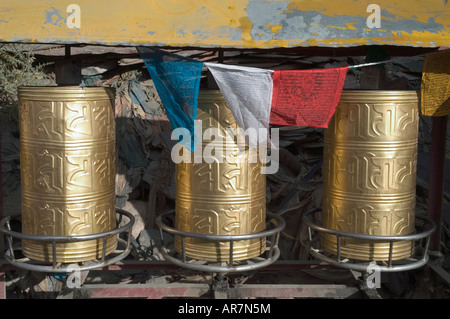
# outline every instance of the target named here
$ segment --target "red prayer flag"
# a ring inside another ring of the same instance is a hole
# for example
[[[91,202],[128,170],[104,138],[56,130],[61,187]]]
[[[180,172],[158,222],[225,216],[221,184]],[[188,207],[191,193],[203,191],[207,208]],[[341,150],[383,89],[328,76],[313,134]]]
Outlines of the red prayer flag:
[[[271,124],[283,125],[302,126],[319,127],[326,128],[339,102],[341,94],[343,88],[348,67],[343,67],[339,68],[318,69],[310,70],[275,70],[273,76],[273,90],[270,121]]]

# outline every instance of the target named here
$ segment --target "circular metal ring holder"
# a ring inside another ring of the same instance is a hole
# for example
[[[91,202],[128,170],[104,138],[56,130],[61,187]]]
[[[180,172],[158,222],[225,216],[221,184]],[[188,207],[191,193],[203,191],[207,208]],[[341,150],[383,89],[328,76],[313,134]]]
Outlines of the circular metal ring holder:
[[[261,268],[271,264],[279,258],[280,254],[280,250],[278,244],[280,233],[285,228],[285,222],[283,218],[277,215],[270,213],[266,213],[266,222],[268,225],[267,230],[261,232],[244,235],[211,235],[187,232],[178,230],[163,223],[163,218],[175,213],[173,209],[160,215],[156,220],[156,224],[160,227],[161,243],[161,252],[165,259],[181,267],[193,270],[200,271],[222,273],[248,271]],[[228,241],[230,244],[230,252],[228,262],[215,263],[194,259],[188,258],[185,253],[185,241],[186,237],[215,241]],[[252,258],[248,260],[238,262],[246,262],[246,264],[239,264],[233,260],[233,241],[252,239],[266,237],[266,252],[267,257],[261,257]],[[170,255],[174,249],[169,249],[165,246],[164,231],[172,235],[180,236],[182,251],[178,259]],[[267,240],[268,236],[271,240]]]
[[[314,209],[305,213],[303,217],[303,222],[307,225],[308,233],[308,238],[309,244],[302,243],[309,251],[311,255],[329,264],[339,267],[362,272],[366,272],[369,266],[377,261],[361,261],[361,262],[341,257],[340,252],[341,242],[342,238],[351,238],[372,241],[380,241],[389,242],[389,257],[387,261],[382,262],[383,264],[377,266],[377,270],[384,272],[395,272],[415,269],[423,266],[427,263],[429,258],[428,254],[428,250],[431,234],[435,231],[436,227],[435,223],[430,218],[419,216],[415,217],[423,221],[423,231],[409,235],[397,236],[378,236],[372,235],[351,233],[325,228],[313,223],[311,220],[310,215],[322,209]],[[393,243],[396,241],[412,241],[417,242],[425,240],[422,253],[417,257],[412,257],[401,260],[392,260]],[[326,256],[324,251],[314,246],[321,236],[314,237],[314,232],[331,234],[336,236],[337,242],[336,254],[327,253],[331,256]]]
[[[103,246],[101,258],[89,261],[92,263],[86,265],[78,266],[75,270],[84,271],[99,268],[113,264],[125,258],[131,252],[131,228],[136,220],[132,214],[122,209],[116,208],[116,212],[118,215],[118,226],[122,221],[123,216],[128,217],[128,222],[124,225],[108,231],[94,234],[73,236],[41,236],[24,234],[17,232],[11,230],[9,215],[0,221],[0,232],[5,234],[7,242],[7,249],[5,252],[5,259],[11,264],[19,268],[33,271],[46,272],[60,272],[62,273],[74,271],[73,264],[61,264],[56,261],[56,243],[63,243],[76,242],[97,239],[103,239]],[[13,243],[13,238],[45,242],[52,244],[52,250],[51,261],[48,263],[32,260],[26,257],[17,259],[14,251],[19,250]],[[117,234],[128,232],[126,240],[118,238],[118,245],[123,247],[106,256],[106,242],[108,237]]]

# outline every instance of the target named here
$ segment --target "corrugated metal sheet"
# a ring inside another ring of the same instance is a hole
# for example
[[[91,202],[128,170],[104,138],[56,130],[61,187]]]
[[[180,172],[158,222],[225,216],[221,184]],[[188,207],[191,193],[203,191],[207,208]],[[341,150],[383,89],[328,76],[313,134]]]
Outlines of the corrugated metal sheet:
[[[59,0],[20,1],[0,0],[0,41],[7,42],[74,43],[117,45],[137,45],[254,48],[294,47],[301,46],[341,47],[374,44],[427,47],[450,46],[450,4],[445,0],[386,0],[368,1],[346,0],[205,0],[138,0],[128,1],[100,0],[96,1],[84,0],[63,1]]]

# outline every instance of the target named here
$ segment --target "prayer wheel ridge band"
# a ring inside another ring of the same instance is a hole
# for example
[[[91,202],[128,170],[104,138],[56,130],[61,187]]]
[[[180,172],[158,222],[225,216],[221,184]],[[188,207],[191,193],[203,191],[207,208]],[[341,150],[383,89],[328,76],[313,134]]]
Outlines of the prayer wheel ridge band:
[[[334,115],[324,133],[322,223],[325,228],[351,233],[384,236],[395,236],[408,235],[414,232],[415,224],[417,152],[419,117],[418,99],[419,95],[418,91],[375,90],[343,90],[339,104]],[[340,256],[360,260],[369,260],[384,261],[389,259],[390,242],[377,241],[340,237]],[[409,241],[394,241],[391,260],[397,260],[410,257],[413,252],[413,243]],[[322,248],[329,253],[337,254],[337,239],[335,235],[323,233],[321,237]]]
[[[22,233],[37,236],[80,236],[101,233],[116,228],[115,201],[115,172],[116,154],[115,145],[114,90],[110,88],[73,86],[59,87],[22,87],[18,88],[19,108],[21,179],[22,195]],[[103,239],[56,243],[56,262],[73,263],[96,259],[102,257]],[[22,240],[22,254],[31,259],[46,262],[53,262],[51,242],[38,240]],[[106,256],[117,248],[117,236],[113,235],[106,238]]]
[[[209,235],[243,235],[255,233],[265,230],[266,209],[266,176],[261,173],[262,163],[258,160],[250,160],[250,155],[248,147],[239,153],[238,145],[230,138],[225,143],[227,147],[231,148],[233,154],[241,154],[233,159],[225,158],[225,150],[221,157],[214,153],[215,159],[212,163],[208,163],[203,160],[199,163],[195,163],[193,158],[195,151],[191,155],[191,163],[183,162],[176,164],[176,195],[175,228],[185,232]],[[225,142],[228,128],[239,128],[220,90],[200,90],[198,101],[197,120],[202,122],[202,133],[209,128],[217,128]],[[230,242],[185,237],[185,255],[190,258],[216,262],[229,261],[230,255]],[[265,251],[266,243],[265,238],[233,241],[233,260],[245,260],[259,256]],[[204,150],[207,144],[219,145],[216,140],[204,140],[196,146]],[[178,253],[182,253],[181,240],[180,236],[175,236],[175,248]]]

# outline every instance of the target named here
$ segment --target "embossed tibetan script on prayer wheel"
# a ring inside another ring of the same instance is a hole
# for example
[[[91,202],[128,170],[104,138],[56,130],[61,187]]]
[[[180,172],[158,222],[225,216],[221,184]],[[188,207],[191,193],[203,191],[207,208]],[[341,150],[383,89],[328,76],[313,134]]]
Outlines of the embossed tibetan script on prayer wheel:
[[[415,210],[418,125],[418,91],[360,91],[344,90],[335,114],[325,132],[323,175],[324,180],[323,191],[322,224],[325,228],[351,233],[384,236],[393,236],[408,235],[415,231]],[[341,236],[340,249],[341,256],[359,260],[372,260],[381,261],[389,259],[389,242],[357,239]],[[412,254],[413,245],[411,241],[393,241],[392,260],[404,259]],[[321,239],[322,247],[325,251],[336,254],[337,250],[337,236],[323,233]]]
[[[237,124],[220,90],[201,90],[199,95],[197,120],[201,121],[202,133],[211,128],[215,128],[222,139],[216,137],[209,140],[202,139],[196,147],[204,150],[202,159],[194,161],[195,151],[190,154],[191,162],[183,162],[176,164],[176,218],[175,225],[177,229],[185,232],[209,235],[245,235],[259,232],[265,230],[266,176],[260,172],[262,165],[258,157],[251,159],[249,149],[241,150],[233,137],[226,139],[228,129],[238,129]],[[185,255],[191,258],[215,262],[228,261],[230,257],[230,241],[216,241],[200,238],[193,238],[185,237]],[[265,238],[256,238],[233,241],[232,260],[245,260],[260,256],[265,250]],[[212,146],[223,147],[223,154],[214,153],[211,161],[205,161],[205,149]],[[181,254],[181,240],[178,235],[175,239],[175,250]],[[225,147],[232,155],[227,157]]]
[[[19,102],[22,194],[22,233],[39,236],[77,236],[101,233],[116,228],[115,209],[115,146],[114,91],[108,88],[68,86],[66,87],[20,87],[18,91]],[[95,259],[102,257],[103,239],[56,243],[56,262],[71,263]],[[36,240],[23,240],[22,247],[24,255],[31,259],[47,262],[52,261],[52,247],[51,242]],[[106,239],[106,254],[111,253],[117,247],[117,238],[114,234]]]

